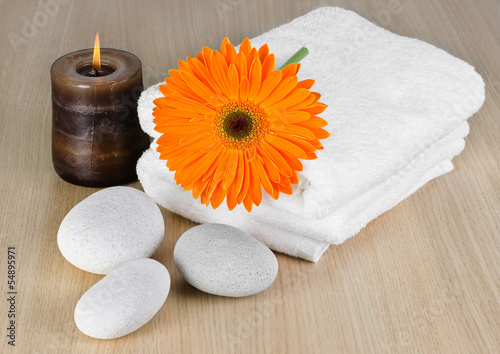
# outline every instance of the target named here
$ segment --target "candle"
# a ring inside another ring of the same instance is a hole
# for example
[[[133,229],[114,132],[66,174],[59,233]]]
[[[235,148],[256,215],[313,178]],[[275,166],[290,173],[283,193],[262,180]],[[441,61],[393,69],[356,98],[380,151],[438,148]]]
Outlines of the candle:
[[[131,53],[114,49],[100,49],[100,59],[98,45],[97,50],[89,49],[77,51],[63,56],[56,60],[52,66],[51,71],[53,118],[52,141],[52,156],[54,169],[61,178],[74,184],[92,187],[103,187],[127,183],[137,180],[136,169],[136,162],[150,142],[149,138],[140,128],[136,107],[138,98],[143,89],[141,61]]]

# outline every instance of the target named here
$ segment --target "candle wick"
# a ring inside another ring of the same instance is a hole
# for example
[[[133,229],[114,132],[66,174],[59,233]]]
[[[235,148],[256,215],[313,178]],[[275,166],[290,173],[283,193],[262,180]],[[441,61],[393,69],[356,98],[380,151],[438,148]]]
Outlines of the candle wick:
[[[90,76],[99,76],[99,72],[100,71],[96,70],[93,66],[89,73]]]

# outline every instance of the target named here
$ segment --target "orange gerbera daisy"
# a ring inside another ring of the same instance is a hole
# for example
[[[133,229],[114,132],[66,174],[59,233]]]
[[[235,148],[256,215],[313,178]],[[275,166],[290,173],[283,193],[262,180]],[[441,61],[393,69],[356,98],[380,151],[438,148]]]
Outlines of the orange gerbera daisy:
[[[262,198],[262,189],[277,200],[279,193],[292,194],[292,184],[298,184],[297,171],[302,171],[302,164],[299,159],[316,159],[315,151],[323,148],[319,140],[329,137],[329,133],[322,129],[328,123],[316,115],[326,110],[326,105],[318,101],[320,94],[309,91],[315,80],[298,81],[297,75],[300,65],[293,63],[280,70],[275,70],[275,59],[266,44],[258,49],[252,48],[249,40],[245,39],[237,52],[226,37],[222,43],[220,52],[205,47],[196,57],[188,57],[186,61],[179,61],[179,70],[169,70],[170,76],[160,90],[164,96],[155,100],[154,117],[155,129],[163,135],[157,140],[160,159],[167,160],[166,164],[170,171],[175,171],[175,180],[185,190],[191,190],[194,198],[200,197],[203,204],[217,208],[225,199],[230,210],[242,202],[247,210],[251,211],[253,204],[259,205]]]

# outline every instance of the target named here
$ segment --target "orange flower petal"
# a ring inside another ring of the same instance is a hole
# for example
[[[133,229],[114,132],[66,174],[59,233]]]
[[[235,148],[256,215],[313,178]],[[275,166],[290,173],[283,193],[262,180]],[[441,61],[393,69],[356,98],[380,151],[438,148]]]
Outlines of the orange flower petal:
[[[273,129],[279,132],[285,133],[296,136],[301,137],[307,140],[311,140],[316,138],[316,136],[310,129],[297,125],[275,125],[277,126],[273,126]]]
[[[312,115],[313,116],[322,113],[327,107],[328,106],[322,103],[317,103],[313,105],[305,108],[303,109]]]
[[[286,140],[287,140],[300,148],[307,153],[316,151],[316,148],[310,142],[303,139],[301,139],[295,136],[283,133],[279,133],[278,136]]]
[[[250,70],[249,82],[249,86],[248,99],[252,101],[259,91],[261,84],[261,64],[259,60],[255,59],[252,64]]]
[[[283,177],[279,184],[283,186],[290,186],[291,184],[291,177]],[[292,175],[293,177],[293,174]]]
[[[306,158],[304,159],[308,160],[312,160],[317,158],[317,155],[314,153],[308,153]]]
[[[274,54],[272,54],[267,56],[264,60],[260,59],[260,60],[262,64],[262,80],[265,80],[270,74],[274,72],[275,66],[275,58]],[[281,75],[281,71],[276,71],[280,72]]]
[[[239,78],[247,77],[248,74],[247,69],[247,61],[246,56],[242,53],[238,53],[236,56],[236,58],[234,63],[235,65],[238,70]]]
[[[178,145],[177,141],[176,144],[167,146],[163,144],[157,147],[157,151],[162,153],[162,154],[170,157],[174,157],[177,156],[182,153],[187,149],[183,146]]]
[[[246,76],[242,78],[240,84],[240,99],[244,101],[247,100],[248,96],[249,86],[249,82]]]
[[[299,123],[299,125],[304,127],[306,128],[310,128],[314,129],[321,128],[327,125],[328,124],[326,121],[319,117],[314,116],[305,121]]]
[[[316,92],[311,92],[311,94],[315,96],[315,98],[314,102],[316,102],[321,98],[321,94]]]
[[[252,146],[248,148],[246,152],[247,153],[246,158],[248,162],[252,161],[254,158],[256,154],[256,148],[253,146]]]
[[[227,54],[227,49],[226,45],[229,43],[230,43],[228,38],[226,36],[222,41],[220,49],[220,52],[225,58]],[[229,66],[229,63],[228,64]]]
[[[268,97],[270,93],[274,90],[281,80],[281,71],[274,71],[264,80],[258,93],[254,100],[254,102],[259,103],[264,99]]]
[[[268,107],[279,101],[288,95],[296,86],[298,81],[297,77],[292,77],[286,78],[281,81],[270,95],[259,104],[263,107]]]
[[[226,150],[223,155],[221,160],[216,170],[215,171],[214,177],[214,181],[218,182],[223,180],[225,172],[226,172],[226,167],[229,161],[230,157],[231,156],[230,151]]]
[[[174,125],[158,124],[156,127],[158,132],[164,133],[168,135],[182,135],[189,134],[200,128],[204,128],[204,125],[200,124],[193,125],[195,124]]]
[[[203,63],[205,63],[204,59],[203,52],[202,53],[201,51],[197,53],[197,59]],[[188,58],[188,63],[189,61],[189,56]]]
[[[318,139],[311,139],[313,140],[308,140],[308,142],[312,145],[318,150],[323,150],[324,148]]]
[[[207,67],[204,63],[198,59],[193,58],[189,58],[188,63],[194,76],[197,78],[214,92],[220,92],[220,88],[215,81],[211,76]]]
[[[210,180],[209,184],[207,186],[201,195],[201,200],[202,204],[208,205],[216,188],[218,184],[218,182],[213,181],[215,180]]]
[[[288,177],[292,175],[292,169],[275,148],[266,142],[265,141],[261,143],[261,147],[264,152],[267,156],[274,164],[278,169],[283,176],[288,176]]]
[[[276,166],[260,148],[259,149],[259,156],[262,160],[265,169],[269,177],[272,182],[279,183],[280,181],[280,173],[277,167]]]
[[[229,100],[225,95],[219,94],[215,94],[207,103],[207,107],[208,107],[215,110],[216,111],[221,107],[227,103],[229,102]]]
[[[208,180],[203,181],[201,177],[210,167],[215,161],[220,150],[215,150],[206,154],[201,158],[192,162],[188,165],[185,166],[183,170],[186,175],[185,181],[182,181],[181,186],[185,185],[189,185],[189,184],[199,180],[204,183]]]
[[[167,161],[167,166],[170,166],[171,163],[179,158],[191,153],[195,153],[200,151],[203,152],[202,149],[206,144],[210,142],[210,138],[203,140],[197,141],[188,147],[180,145],[163,146],[162,154],[168,157],[169,161]]]
[[[184,154],[175,159],[169,159],[167,162],[167,166],[168,166],[170,170],[178,170],[186,165],[204,155],[205,154],[200,151],[193,151],[193,153],[189,154]]]
[[[298,103],[287,108],[287,110],[294,111],[301,110],[306,107],[310,106],[313,102],[315,98],[315,96],[311,94],[309,94],[305,99],[299,102]]]
[[[174,118],[183,118],[187,120],[194,118],[200,117],[200,116],[204,117],[204,114],[197,113],[195,112],[190,112],[182,111],[172,107],[168,107],[166,106],[161,109],[157,109],[153,111],[153,116],[154,116],[161,119],[162,117],[167,119]],[[165,120],[160,120],[156,122],[160,122]]]
[[[185,98],[201,103],[203,103],[205,100],[194,92],[181,78],[180,73],[174,77],[168,78],[166,80],[166,84],[169,88],[174,90],[179,93],[178,96]]]
[[[171,87],[173,86],[171,85],[160,85],[159,88],[160,92],[165,96],[172,95],[181,95]],[[157,100],[159,101],[163,101],[161,98]]]
[[[306,99],[310,95],[309,90],[300,88],[299,89],[295,89],[290,92],[287,96],[278,102],[268,106],[268,110],[272,112],[277,111],[282,111]]]
[[[310,114],[304,111],[285,111],[280,114],[273,117],[273,123],[276,124],[289,125],[302,122],[307,120],[310,118]]]
[[[233,210],[236,206],[238,204],[237,201],[236,197],[234,184],[227,189],[227,194],[226,198],[227,202],[227,206],[229,210]]]
[[[266,137],[267,142],[274,146],[277,150],[280,150],[288,153],[294,156],[299,158],[303,158],[307,157],[307,153],[299,147],[296,145],[287,140],[275,135],[271,135],[269,133]]]
[[[280,191],[281,192],[285,194],[290,195],[293,193],[293,188],[290,186],[284,186],[280,184],[279,183],[278,187]]]
[[[193,114],[194,117],[185,117],[176,116],[172,115],[166,116],[157,115],[154,113],[155,116],[154,121],[157,128],[162,128],[161,131],[164,132],[168,132],[172,128],[178,127],[183,128],[193,128],[197,129],[200,127],[209,127],[209,121],[200,119],[193,121],[191,120],[195,117],[204,117],[198,114]],[[177,132],[173,131],[170,133],[174,134]]]
[[[202,193],[209,182],[209,180],[203,181],[201,178],[194,183],[192,193],[194,199],[198,199]]]
[[[271,182],[273,187],[273,191],[272,192],[271,197],[276,200],[279,198],[279,185],[280,184]]]
[[[221,144],[215,143],[211,143],[213,144],[210,144],[204,147],[201,151],[206,153],[215,149],[221,146],[219,145]]]
[[[294,63],[287,65],[282,71],[281,69],[282,73],[283,79],[290,77],[295,76],[298,70],[298,65]]]
[[[206,101],[210,99],[214,93],[213,91],[202,82],[199,80],[192,74],[188,72],[183,72],[182,71],[181,76],[186,83],[192,91],[196,93],[201,98]]]
[[[225,190],[233,183],[238,167],[238,150],[232,149],[234,150],[229,150],[228,155],[229,153],[229,159],[227,163],[223,178],[222,188]]]
[[[203,174],[203,180],[208,179],[214,179],[212,178],[221,161],[225,154],[227,150],[224,148],[222,148],[219,152],[216,159],[212,164],[208,170]]]
[[[228,73],[229,93],[229,98],[234,100],[238,98],[239,92],[239,82],[238,73],[235,65],[231,64],[229,67]]]
[[[208,137],[213,135],[213,132],[209,131],[206,127],[202,127],[202,128],[197,129],[192,132],[188,134],[183,135],[182,139],[179,141],[179,145],[185,145],[190,144],[193,142],[198,141],[202,139],[206,139]]]
[[[165,97],[165,103],[168,105],[174,106],[180,110],[189,111],[202,114],[214,114],[213,110],[203,105],[198,102],[191,100],[187,98],[173,96]]]
[[[220,182],[216,187],[211,198],[211,204],[214,210],[215,209],[223,202],[223,201],[226,195],[225,191],[222,187]]]
[[[259,60],[263,63],[265,59],[269,54],[269,47],[267,43],[266,43],[259,48],[258,52],[259,56]]]
[[[243,185],[243,181],[245,172],[245,163],[244,154],[242,151],[238,151],[238,164],[237,171],[233,185],[234,185],[234,189],[235,199],[241,190]]]
[[[256,157],[252,162],[253,162],[256,169],[259,177],[260,183],[264,189],[268,194],[272,194],[272,189],[273,191],[272,185],[261,161],[260,158]]]
[[[205,61],[205,65],[208,66],[208,61],[212,56],[213,50],[208,47],[204,46],[202,49],[203,55]]]
[[[243,199],[243,201],[245,209],[249,212],[251,212],[253,204],[248,195]]]
[[[175,139],[171,139],[171,136],[165,135],[167,134],[163,134],[158,138],[157,142],[159,145],[157,149],[157,151],[161,151],[166,148],[165,147],[174,145],[178,145],[178,137],[175,137]]]
[[[297,85],[297,88],[303,88],[310,89],[313,85],[315,82],[316,81],[311,79],[307,79],[305,80],[299,81]]]
[[[229,89],[228,76],[227,78],[228,72],[228,67],[226,62],[222,55],[218,52],[214,51],[212,54],[211,62],[210,60],[208,67],[213,79],[216,81],[222,92],[226,97],[229,97]]]
[[[187,123],[193,118],[201,116],[204,116],[204,114],[193,112],[180,111],[176,108],[161,104],[154,108],[152,113],[155,118],[158,122],[163,122],[171,120],[183,120]]]
[[[254,48],[253,47],[250,53],[247,57],[247,73],[250,73],[251,66],[254,60],[259,58],[259,56],[257,50]]]
[[[285,184],[289,184],[288,177],[292,178],[295,171],[301,171],[303,170],[303,166],[300,160],[297,158],[286,153],[282,152],[280,152],[281,155],[286,162],[291,168],[292,172],[291,176],[286,177],[281,179],[279,183]]]
[[[232,63],[234,63],[237,55],[235,48],[229,43],[227,44],[226,45],[226,49],[227,53],[225,56],[228,66]]]
[[[256,205],[259,206],[262,198],[262,186],[260,182],[258,173],[257,169],[255,165],[255,160],[249,162],[250,180],[249,189],[247,194],[252,202]]]
[[[245,198],[247,194],[250,182],[250,177],[249,166],[248,162],[245,161],[243,167],[244,165],[244,175],[241,189],[237,196],[237,202],[238,204],[242,202]]]
[[[311,132],[317,137],[315,138],[321,139],[325,139],[329,137],[330,137],[330,133],[323,129],[311,129]]]
[[[245,38],[240,45],[239,50],[239,52],[244,54],[247,57],[249,54],[251,50],[251,44],[248,38]]]
[[[178,63],[179,70],[182,71],[191,72],[191,71],[187,62],[188,61],[185,61],[179,60]]]

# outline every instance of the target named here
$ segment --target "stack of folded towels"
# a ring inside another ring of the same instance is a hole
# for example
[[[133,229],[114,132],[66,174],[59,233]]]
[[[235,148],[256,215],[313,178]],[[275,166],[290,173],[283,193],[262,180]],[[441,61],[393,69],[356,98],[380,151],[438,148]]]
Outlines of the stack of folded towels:
[[[325,150],[317,151],[318,159],[303,162],[304,167],[292,196],[282,195],[277,201],[268,196],[249,214],[241,204],[230,212],[224,203],[216,210],[203,205],[175,183],[174,177],[156,151],[156,140],[161,135],[153,129],[153,100],[161,96],[158,83],[142,93],[138,109],[142,128],[155,139],[138,163],[137,172],[146,193],[164,207],[187,218],[200,223],[215,222],[228,224],[243,229],[276,251],[317,262],[330,244],[339,244],[357,233],[372,220],[397,204],[431,180],[454,169],[451,160],[463,150],[465,138],[469,131],[467,120],[482,106],[484,99],[484,82],[472,66],[429,44],[394,34],[371,23],[351,11],[330,7],[320,8],[251,40],[253,46],[259,47],[267,42],[275,55],[278,66],[304,45],[311,52],[301,63],[298,79],[316,79],[313,90],[322,93],[321,101],[329,107],[320,116],[330,123],[325,128],[332,136],[322,141]]]

